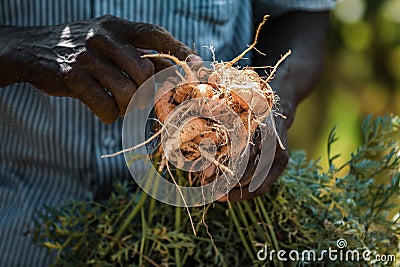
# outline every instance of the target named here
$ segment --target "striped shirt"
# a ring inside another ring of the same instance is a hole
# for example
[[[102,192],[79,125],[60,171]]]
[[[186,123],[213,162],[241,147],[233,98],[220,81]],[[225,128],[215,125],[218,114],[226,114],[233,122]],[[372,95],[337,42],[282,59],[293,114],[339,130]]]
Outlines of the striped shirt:
[[[116,178],[130,178],[128,169],[122,156],[103,160],[100,155],[121,150],[121,136],[122,122],[121,118],[111,125],[104,125],[79,101],[71,98],[53,97],[46,95],[27,83],[18,83],[0,89],[0,266],[47,266],[53,257],[46,254],[45,250],[31,243],[31,237],[23,234],[27,226],[32,224],[32,214],[46,205],[55,206],[68,199],[81,199],[88,191],[97,196],[105,195]],[[190,46],[195,43],[198,53],[205,59],[211,59],[211,52],[203,46],[214,45],[218,59],[225,60],[232,59],[250,43],[253,30],[251,0],[166,0],[22,0],[1,0],[0,5],[0,25],[25,26],[41,26],[54,25],[111,14],[128,20],[148,22],[163,26],[178,39]],[[266,0],[259,1],[260,9],[270,14],[279,14],[292,9],[309,10],[325,10],[332,7],[334,0]]]

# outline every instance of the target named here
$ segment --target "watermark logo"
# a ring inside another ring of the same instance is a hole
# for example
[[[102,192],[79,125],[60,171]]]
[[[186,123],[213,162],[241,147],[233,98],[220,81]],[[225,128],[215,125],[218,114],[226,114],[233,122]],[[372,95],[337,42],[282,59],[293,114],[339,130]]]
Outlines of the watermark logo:
[[[187,100],[173,108],[163,125],[164,129],[159,138],[145,145],[125,154],[125,158],[131,174],[138,185],[147,193],[158,200],[170,205],[191,207],[203,205],[214,201],[221,197],[235,187],[242,177],[249,160],[249,146],[242,150],[238,144],[248,141],[244,124],[237,113],[221,101],[204,97]],[[151,160],[154,151],[155,143],[162,146],[168,164],[176,170],[195,172],[202,171],[215,161],[215,146],[210,138],[203,140],[200,144],[201,158],[194,160],[188,159],[180,152],[179,135],[186,124],[198,118],[204,118],[212,120],[222,126],[228,135],[230,156],[220,177],[209,183],[201,186],[182,186],[166,178],[168,173],[159,172]],[[154,113],[155,101],[175,88],[162,88],[159,93],[160,84],[172,78],[182,80],[181,67],[172,66],[156,74],[139,88],[130,102],[124,119],[123,130],[123,148],[127,149],[143,143],[147,143],[152,131],[152,126],[157,119]],[[249,186],[249,191],[254,191],[263,183],[270,169],[275,155],[276,143],[273,114],[271,112],[264,117],[259,126],[259,132],[261,141],[258,165]],[[203,67],[212,68],[211,62],[203,62]],[[169,105],[168,100],[165,105]]]
[[[361,250],[351,249],[347,249],[348,244],[346,239],[341,238],[336,241],[336,248],[328,247],[330,248],[319,251],[313,250],[279,250],[270,249],[265,245],[260,248],[257,253],[257,257],[259,261],[268,261],[272,262],[275,259],[282,262],[290,261],[295,262],[301,261],[304,262],[367,262],[371,264],[379,263],[392,263],[396,261],[396,255],[387,254],[379,254],[375,251],[372,251],[368,249]]]
[[[337,248],[342,249],[346,247],[347,247],[347,240],[343,238],[341,238],[337,240],[336,244]]]

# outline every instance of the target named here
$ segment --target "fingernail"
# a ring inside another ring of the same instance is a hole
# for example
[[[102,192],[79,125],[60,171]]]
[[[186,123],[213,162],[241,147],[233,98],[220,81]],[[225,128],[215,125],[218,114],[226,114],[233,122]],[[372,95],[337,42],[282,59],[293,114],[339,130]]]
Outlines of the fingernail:
[[[192,54],[188,56],[187,61],[190,62],[194,63],[197,62],[202,62],[202,58],[197,55],[193,54]]]

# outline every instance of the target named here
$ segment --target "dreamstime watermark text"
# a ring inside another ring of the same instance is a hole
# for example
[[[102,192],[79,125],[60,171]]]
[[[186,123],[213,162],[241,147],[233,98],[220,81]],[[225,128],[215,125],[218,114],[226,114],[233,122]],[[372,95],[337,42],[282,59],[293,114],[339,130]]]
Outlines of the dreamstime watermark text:
[[[262,246],[257,253],[258,260],[263,261],[272,261],[276,259],[282,262],[286,262],[290,261],[295,262],[299,261],[308,262],[325,262],[329,261],[334,262],[368,262],[372,264],[380,262],[383,263],[391,263],[396,261],[396,255],[379,254],[368,249],[360,250],[350,249],[346,249],[347,245],[347,239],[341,238],[336,241],[336,248],[328,247],[330,248],[319,251],[311,250],[304,250],[300,251],[296,250],[279,250],[269,249],[267,245]]]

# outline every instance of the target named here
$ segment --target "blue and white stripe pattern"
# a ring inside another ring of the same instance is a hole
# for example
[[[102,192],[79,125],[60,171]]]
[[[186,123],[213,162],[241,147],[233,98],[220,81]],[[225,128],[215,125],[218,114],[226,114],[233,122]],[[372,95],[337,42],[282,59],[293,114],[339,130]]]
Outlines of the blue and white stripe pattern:
[[[123,156],[100,160],[100,155],[116,151],[121,148],[121,135],[122,123],[121,119],[111,125],[104,125],[82,104],[76,99],[46,96],[30,84],[20,83],[0,89],[0,266],[47,266],[51,259],[46,252],[30,242],[31,237],[23,234],[30,222],[33,213],[45,205],[53,206],[71,198],[81,198],[88,190],[97,196],[109,190],[115,178],[130,178]],[[194,43],[199,54],[205,59],[211,59],[211,53],[205,46],[214,45],[218,59],[225,60],[231,59],[244,49],[250,41],[253,30],[251,0],[130,0],[0,0],[0,25],[25,26],[41,26],[54,25],[111,14],[129,20],[147,22],[162,25],[178,39],[192,47]],[[264,11],[270,13],[278,13],[291,8],[295,9],[320,10],[329,8],[333,1],[301,0],[284,1],[276,0],[270,2],[273,9]],[[268,5],[269,1],[261,1]]]

